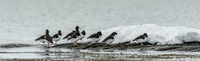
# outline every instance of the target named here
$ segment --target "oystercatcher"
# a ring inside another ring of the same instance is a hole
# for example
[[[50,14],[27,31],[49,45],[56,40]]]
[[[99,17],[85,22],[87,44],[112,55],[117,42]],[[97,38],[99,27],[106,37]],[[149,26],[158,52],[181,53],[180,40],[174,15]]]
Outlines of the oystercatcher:
[[[72,40],[70,41],[74,42],[74,46],[76,46],[77,42],[76,40],[79,38],[80,34],[79,29],[82,29],[78,26],[75,27],[76,31],[75,34],[74,34],[69,38],[66,40]]]
[[[45,40],[48,41],[48,46],[49,48],[49,43],[52,43],[53,44],[52,38],[49,34],[49,30],[47,29],[46,28],[46,33],[44,37]]]
[[[101,31],[98,31],[98,32],[91,35],[86,39],[93,39],[91,40],[96,42],[97,45],[99,43],[97,42],[101,39],[102,35]]]
[[[57,34],[54,34],[52,38],[54,42],[55,40],[56,44],[57,46],[57,41],[59,41],[62,37],[62,33],[60,29]]]
[[[143,44],[143,42],[146,42],[148,38],[146,37],[148,37],[147,33],[144,33],[144,34],[137,37],[132,41],[131,42],[131,43],[135,41],[138,42],[142,43],[141,44],[141,46],[145,46]]]
[[[40,36],[39,38],[35,39],[35,41],[41,41],[43,44],[43,46],[46,40],[48,42],[48,46],[49,48],[49,43],[53,43],[51,36],[49,35],[49,31],[50,30],[46,29],[45,35]]]
[[[114,37],[114,36],[118,34],[115,32],[112,33],[101,42],[104,42],[110,45],[111,46],[112,46],[112,42],[115,40]]]
[[[81,36],[76,36],[76,38],[71,39],[74,43],[75,41],[74,46],[78,45],[77,44],[77,41],[82,40],[84,37],[85,39],[86,34],[84,30],[83,30],[80,35]]]
[[[85,39],[86,34],[87,33],[83,30],[81,33],[80,39],[81,41],[84,37]]]

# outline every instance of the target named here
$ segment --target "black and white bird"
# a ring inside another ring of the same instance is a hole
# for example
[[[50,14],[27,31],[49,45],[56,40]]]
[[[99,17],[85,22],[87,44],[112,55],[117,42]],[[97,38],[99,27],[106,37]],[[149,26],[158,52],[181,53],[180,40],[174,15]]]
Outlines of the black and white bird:
[[[72,35],[75,34],[76,31],[74,29],[73,31],[66,35],[63,39],[66,39],[71,38]]]
[[[111,46],[112,46],[112,43],[115,39],[115,35],[118,35],[116,34],[118,33],[114,32],[112,33],[101,42],[104,42],[108,44]]]
[[[144,34],[137,37],[132,41],[130,43],[138,42],[141,43],[141,46],[145,46],[143,44],[144,41],[145,43],[148,39],[148,37],[147,33],[144,33]]]
[[[86,34],[87,33],[83,30],[80,35],[81,36],[76,36],[76,38],[73,38],[70,40],[74,42],[74,46],[78,45],[77,44],[77,41],[82,40],[84,37],[85,39]],[[73,37],[73,36],[72,35],[72,37]]]
[[[49,34],[49,30],[47,28],[45,34],[45,35],[40,36],[39,38],[35,39],[35,41],[40,41],[44,44],[46,42],[48,42],[48,46],[49,48],[49,43],[53,43],[52,38]]]
[[[78,45],[77,44],[77,41],[82,40],[84,37],[85,39],[86,34],[87,33],[83,30],[80,35],[81,36],[79,36],[71,41],[75,42],[74,46]]]
[[[62,33],[60,29],[57,34],[54,34],[52,38],[54,42],[55,40],[56,44],[57,46],[57,42],[62,38]]]
[[[96,42],[97,45],[100,39],[101,39],[102,35],[101,31],[97,31],[99,32],[93,34],[88,37],[87,38],[87,39],[91,39],[91,40]]]
[[[49,30],[47,28],[46,33],[44,37],[45,39],[48,43],[48,47],[49,47],[49,43],[52,43],[53,45],[53,41],[52,38],[49,34]]]
[[[74,42],[74,46],[78,45],[77,44],[77,42],[79,38],[80,35],[81,37],[80,31],[79,33],[79,29],[82,29],[78,26],[76,26],[75,29],[76,29],[75,34],[73,34],[70,38],[66,39],[69,40],[73,42]]]
[[[81,33],[80,39],[81,41],[84,37],[85,39],[86,34],[87,33],[83,30]]]

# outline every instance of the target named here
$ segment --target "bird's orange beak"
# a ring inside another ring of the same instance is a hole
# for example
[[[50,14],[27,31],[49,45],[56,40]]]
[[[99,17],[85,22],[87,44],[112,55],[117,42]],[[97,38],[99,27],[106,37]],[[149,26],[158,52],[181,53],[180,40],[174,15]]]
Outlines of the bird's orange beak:
[[[82,30],[80,27],[78,28],[81,30]]]

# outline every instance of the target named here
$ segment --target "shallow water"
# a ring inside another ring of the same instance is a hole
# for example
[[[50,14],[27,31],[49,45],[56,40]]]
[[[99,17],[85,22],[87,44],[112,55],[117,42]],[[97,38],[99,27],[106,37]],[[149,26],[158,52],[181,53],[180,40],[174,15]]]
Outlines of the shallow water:
[[[74,48],[70,49],[64,48],[48,48],[42,45],[35,45],[27,46],[27,44],[24,44],[24,46],[20,47],[13,46],[12,48],[5,48],[5,47],[0,49],[0,58],[1,60],[14,59],[20,59],[24,60],[27,59],[34,60],[38,59],[49,60],[82,60],[80,61],[89,60],[199,60],[200,58],[200,54],[198,51],[194,52],[188,51],[159,51],[147,50],[129,49],[124,50],[110,49],[101,49],[97,50],[79,49]],[[11,44],[10,44],[6,46],[13,45]]]

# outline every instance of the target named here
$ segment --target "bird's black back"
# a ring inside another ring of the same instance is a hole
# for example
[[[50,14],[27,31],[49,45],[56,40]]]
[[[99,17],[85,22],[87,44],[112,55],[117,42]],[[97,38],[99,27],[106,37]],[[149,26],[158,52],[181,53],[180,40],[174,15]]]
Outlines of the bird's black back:
[[[79,34],[81,33],[77,32],[76,33],[72,35],[70,39],[73,38],[77,38],[77,37],[81,35]]]
[[[109,39],[113,39],[115,38],[111,35],[109,35],[109,36],[105,38],[102,42],[105,42]]]
[[[66,35],[63,39],[68,38],[68,37],[73,35],[74,33],[75,35],[75,31],[72,31],[72,32]]]
[[[80,36],[79,28],[81,27],[77,26],[75,27],[75,31],[76,29],[75,34],[74,34],[67,40],[74,38],[76,38]]]
[[[48,33],[45,37],[45,38],[48,42],[53,43],[52,38]]]
[[[46,30],[45,38],[48,42],[53,43],[52,38],[49,34],[49,32],[50,31]]]
[[[58,38],[59,37],[58,34],[54,34],[52,38]]]
[[[46,36],[44,35],[41,36],[34,40],[37,41],[43,39],[46,39],[44,37]]]
[[[96,33],[91,35],[86,39],[93,38],[99,38],[99,35]]]
[[[145,36],[143,35],[139,35],[141,36],[136,37],[133,41],[141,39],[145,39]]]
[[[80,36],[80,34],[81,33],[77,32],[71,36],[68,40],[73,39],[71,38],[76,38]]]
[[[105,42],[110,39],[114,39],[114,36],[118,34],[115,32],[114,32],[111,34],[102,41],[103,42]]]

